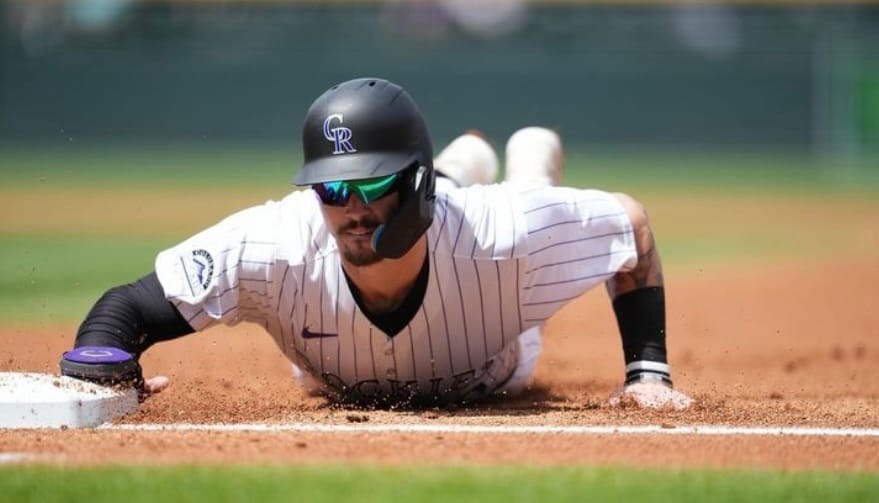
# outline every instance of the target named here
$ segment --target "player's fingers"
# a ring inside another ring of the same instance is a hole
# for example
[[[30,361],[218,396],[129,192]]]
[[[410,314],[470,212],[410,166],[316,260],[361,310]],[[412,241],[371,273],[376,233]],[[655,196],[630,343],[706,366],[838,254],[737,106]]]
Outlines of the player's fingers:
[[[155,376],[145,380],[144,385],[144,392],[149,395],[158,393],[167,388],[171,381],[165,376]]]
[[[660,383],[644,382],[637,382],[615,391],[610,398],[609,402],[611,406],[620,407],[633,406],[650,409],[670,409],[679,411],[688,409],[694,402],[692,398],[677,390],[668,387]]]
[[[692,405],[693,401],[691,398],[676,390],[668,389],[668,391],[659,393],[660,394],[646,397],[642,406],[647,408],[664,409],[670,408],[677,411],[686,410]]]
[[[643,408],[658,409],[663,409],[684,410],[692,405],[692,399],[678,391],[658,383],[636,383],[630,391],[631,395],[639,406]]]

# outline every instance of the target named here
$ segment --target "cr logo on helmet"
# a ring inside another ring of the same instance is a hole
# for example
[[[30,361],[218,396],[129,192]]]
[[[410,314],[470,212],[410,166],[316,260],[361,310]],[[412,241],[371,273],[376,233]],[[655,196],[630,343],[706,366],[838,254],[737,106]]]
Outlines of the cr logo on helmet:
[[[323,122],[323,129],[324,137],[329,141],[334,142],[334,146],[333,155],[357,152],[351,143],[352,132],[350,128],[340,126],[331,129],[331,123],[334,119],[338,119],[339,124],[343,122],[343,114],[332,114]]]

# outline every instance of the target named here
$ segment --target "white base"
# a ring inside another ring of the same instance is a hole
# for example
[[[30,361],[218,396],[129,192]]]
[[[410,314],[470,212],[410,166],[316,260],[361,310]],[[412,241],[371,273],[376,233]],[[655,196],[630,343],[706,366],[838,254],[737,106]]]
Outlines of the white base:
[[[0,428],[84,428],[95,427],[133,412],[138,406],[137,392],[132,388],[120,391],[67,377],[61,377],[48,374],[8,372],[0,372]]]

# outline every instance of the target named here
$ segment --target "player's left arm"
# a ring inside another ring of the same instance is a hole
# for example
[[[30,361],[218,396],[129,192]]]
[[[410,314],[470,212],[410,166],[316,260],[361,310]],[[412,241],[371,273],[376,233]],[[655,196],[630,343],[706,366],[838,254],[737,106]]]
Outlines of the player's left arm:
[[[684,394],[674,390],[667,358],[666,343],[666,316],[664,282],[661,261],[645,207],[627,194],[615,193],[616,198],[625,209],[632,225],[637,251],[637,263],[631,270],[618,272],[605,283],[612,302],[622,340],[626,369],[625,385],[612,396],[611,403],[616,405],[628,400],[633,401],[642,407],[683,409],[691,405],[692,400]]]

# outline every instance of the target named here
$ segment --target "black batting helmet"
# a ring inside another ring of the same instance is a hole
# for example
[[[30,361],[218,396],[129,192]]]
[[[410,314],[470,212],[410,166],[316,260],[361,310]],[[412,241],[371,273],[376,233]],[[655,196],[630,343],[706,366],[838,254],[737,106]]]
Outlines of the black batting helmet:
[[[429,227],[433,219],[435,176],[433,165],[433,151],[428,129],[421,113],[411,96],[401,87],[384,79],[360,78],[336,84],[316,99],[307,112],[302,133],[304,164],[294,180],[296,185],[312,185],[323,182],[371,178],[401,173],[400,190],[400,206],[387,222],[376,230],[372,238],[373,249],[382,257],[395,258],[402,256]]]

